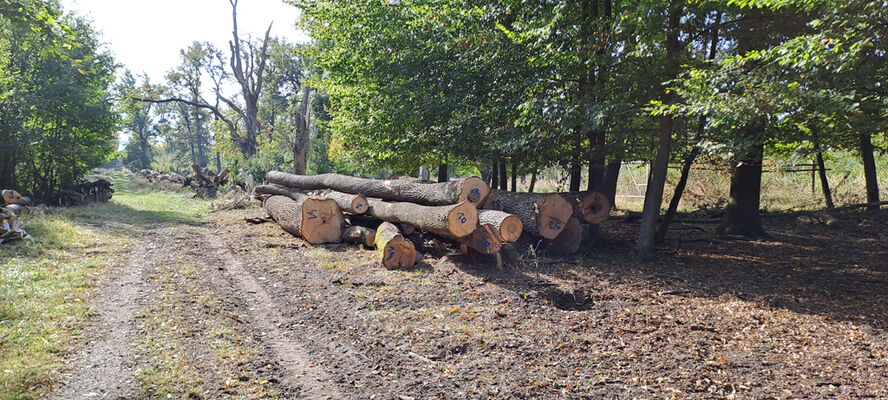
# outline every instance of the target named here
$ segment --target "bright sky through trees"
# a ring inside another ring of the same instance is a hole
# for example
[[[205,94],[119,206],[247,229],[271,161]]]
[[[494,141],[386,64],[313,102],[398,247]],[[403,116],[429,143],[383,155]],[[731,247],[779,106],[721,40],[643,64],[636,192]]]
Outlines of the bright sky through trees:
[[[94,21],[94,27],[101,32],[101,40],[109,46],[117,61],[136,74],[147,72],[153,82],[160,82],[168,70],[180,63],[179,51],[194,41],[209,41],[228,54],[228,42],[231,38],[231,7],[228,0],[155,0],[151,1],[115,0],[62,0],[64,9],[88,17]],[[261,39],[270,22],[275,21],[271,34],[299,42],[307,40],[307,36],[295,30],[294,25],[299,12],[295,7],[284,4],[281,0],[241,0],[238,6],[238,21],[241,37],[246,39],[248,35]]]

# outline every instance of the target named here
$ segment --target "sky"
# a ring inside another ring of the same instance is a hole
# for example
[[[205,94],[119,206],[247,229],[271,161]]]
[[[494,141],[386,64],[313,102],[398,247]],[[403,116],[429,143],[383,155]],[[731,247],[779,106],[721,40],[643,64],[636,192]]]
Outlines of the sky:
[[[211,42],[225,54],[229,53],[228,42],[232,37],[232,23],[231,6],[227,0],[62,0],[63,9],[87,17],[94,21],[93,27],[101,33],[101,39],[115,55],[116,61],[137,75],[146,72],[154,83],[160,83],[168,70],[179,64],[180,50],[188,46],[194,40]],[[271,36],[283,37],[293,42],[303,42],[308,40],[305,34],[296,30],[294,26],[300,10],[279,0],[240,0],[238,4],[238,29],[242,40],[251,35],[255,38],[261,38],[269,24],[273,22]]]

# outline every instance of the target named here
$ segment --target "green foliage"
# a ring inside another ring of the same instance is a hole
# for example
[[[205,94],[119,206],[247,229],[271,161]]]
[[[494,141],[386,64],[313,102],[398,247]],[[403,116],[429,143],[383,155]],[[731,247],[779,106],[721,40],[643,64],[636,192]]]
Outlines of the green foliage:
[[[114,63],[109,54],[100,50],[95,31],[83,19],[63,14],[55,2],[33,0],[5,4],[0,13],[0,143],[4,144],[0,149],[0,186],[17,188],[45,199],[57,189],[75,184],[91,169],[107,161],[116,149],[115,131],[118,118],[112,110],[109,91],[113,78]]]

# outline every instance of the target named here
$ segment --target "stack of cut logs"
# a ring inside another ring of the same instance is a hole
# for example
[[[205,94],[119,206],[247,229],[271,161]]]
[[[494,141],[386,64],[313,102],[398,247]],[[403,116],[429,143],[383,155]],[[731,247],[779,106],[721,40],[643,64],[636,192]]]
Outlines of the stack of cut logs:
[[[92,181],[87,181],[81,184],[68,189],[63,189],[53,194],[52,204],[58,206],[72,206],[83,205],[95,202],[106,202],[111,199],[114,190],[110,181],[103,179],[96,179]]]
[[[173,172],[167,173],[163,173],[149,169],[143,169],[135,173],[154,184],[180,184],[184,187],[190,187],[194,189],[198,197],[205,198],[215,198],[219,187],[223,186],[228,183],[229,177],[229,171],[227,168],[217,175],[212,171],[207,168],[203,168],[196,164],[192,165],[193,172],[185,176]]]
[[[2,190],[2,200],[4,205],[0,209],[0,244],[26,238],[31,239],[31,237],[19,226],[18,217],[22,215],[31,215],[31,209],[27,206],[31,203],[29,198],[21,195],[16,191],[12,190]]]
[[[295,175],[271,170],[267,175],[267,184],[255,187],[256,197],[262,199],[265,210],[286,231],[314,244],[346,241],[376,248],[378,259],[386,268],[412,267],[419,258],[413,242],[404,237],[413,230],[418,229],[457,243],[465,253],[469,249],[484,254],[499,254],[503,243],[516,242],[522,235],[544,239],[555,252],[573,253],[579,250],[587,224],[599,224],[607,218],[610,206],[606,197],[596,192],[549,194],[516,193],[493,190],[481,179],[474,177],[440,183],[423,183],[407,180],[375,180],[335,174]],[[349,227],[343,213],[349,214]]]

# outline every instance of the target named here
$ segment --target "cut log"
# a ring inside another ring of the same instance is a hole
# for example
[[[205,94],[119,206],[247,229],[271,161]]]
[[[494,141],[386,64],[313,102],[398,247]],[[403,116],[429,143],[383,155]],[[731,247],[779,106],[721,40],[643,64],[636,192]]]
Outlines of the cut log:
[[[315,198],[328,199],[335,201],[339,206],[342,212],[346,212],[354,214],[362,214],[367,211],[368,205],[366,199],[361,195],[350,194],[327,190],[312,192],[311,193],[285,186],[274,184],[269,184],[265,185],[259,185],[254,188],[254,192],[258,195],[280,195],[289,197],[295,200],[303,196],[307,196]]]
[[[303,238],[311,244],[334,243],[341,241],[342,228],[344,224],[344,219],[338,205],[333,200],[325,199],[316,199],[303,195],[299,196],[295,199],[286,196],[274,195],[267,198],[264,203],[264,208],[285,231]]]
[[[375,244],[378,261],[385,267],[389,269],[411,267],[416,263],[417,256],[415,247],[413,243],[402,236],[396,225],[388,222],[383,222],[377,231],[375,237]]]
[[[459,239],[467,236],[474,231],[478,223],[478,212],[474,205],[467,201],[453,205],[443,206],[426,206],[403,202],[385,202],[379,199],[367,198],[370,208],[367,215],[385,221],[412,225],[422,230],[429,232],[451,239]]]
[[[487,255],[499,253],[501,249],[502,245],[499,234],[493,226],[486,224],[481,224],[463,243],[469,248],[473,249],[479,253]]]
[[[322,190],[311,193],[312,196],[334,200],[339,204],[342,211],[354,214],[362,214],[366,212],[368,208],[368,203],[365,197],[360,194],[354,194],[339,192],[331,190]]]
[[[524,231],[530,234],[548,239],[554,239],[564,230],[564,225],[574,213],[570,203],[561,196],[557,194],[516,193],[499,190],[492,190],[490,196],[494,196],[494,200],[491,206],[501,206],[501,210],[516,216],[521,220]]]
[[[355,243],[370,248],[374,247],[374,245],[376,234],[376,230],[360,226],[349,226],[343,231],[342,236],[343,241],[350,243]]]
[[[21,194],[14,190],[2,190],[2,197],[5,204],[11,205],[18,204],[22,203],[23,199]]]
[[[517,216],[500,211],[494,210],[479,210],[479,226],[490,225],[498,234],[498,236],[503,243],[507,243],[516,242],[520,237],[523,230],[522,222]]]
[[[473,177],[441,183],[421,183],[404,180],[380,180],[360,178],[336,174],[306,175],[297,175],[276,171],[268,171],[267,176],[268,182],[299,189],[308,190],[328,189],[348,193],[358,194],[390,201],[408,202],[424,205],[447,205],[467,201],[477,206],[482,203],[490,191],[489,187],[479,178]]]
[[[585,228],[576,217],[571,217],[559,235],[554,239],[549,242],[549,250],[555,253],[560,254],[568,255],[576,253],[580,249],[583,239]]]
[[[602,193],[591,191],[585,192],[578,192],[558,193],[570,203],[574,211],[573,215],[578,218],[580,222],[584,222],[592,224],[599,224],[608,219],[611,205],[608,197]]]

